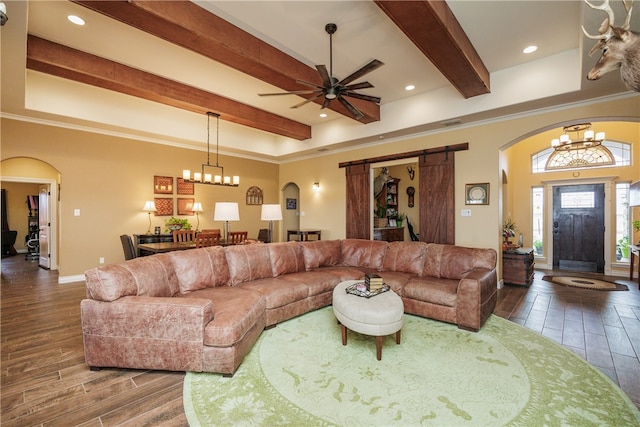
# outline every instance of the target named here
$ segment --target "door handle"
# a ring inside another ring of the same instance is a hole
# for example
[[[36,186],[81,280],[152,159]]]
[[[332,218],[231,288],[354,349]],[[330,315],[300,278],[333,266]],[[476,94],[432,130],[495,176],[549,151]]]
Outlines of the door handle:
[[[558,225],[558,221],[554,221],[553,223],[553,227],[556,228],[558,228],[559,224]]]

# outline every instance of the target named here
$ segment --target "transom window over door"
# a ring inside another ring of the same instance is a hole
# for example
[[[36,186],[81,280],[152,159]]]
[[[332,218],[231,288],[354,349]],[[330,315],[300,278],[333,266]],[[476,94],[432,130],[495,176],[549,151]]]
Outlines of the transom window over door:
[[[552,148],[548,148],[532,155],[532,173],[542,173],[550,171],[572,169],[577,169],[589,167],[612,167],[629,166],[631,163],[631,145],[627,143],[614,141],[604,141],[602,145],[585,149],[580,149],[561,151],[556,151]]]

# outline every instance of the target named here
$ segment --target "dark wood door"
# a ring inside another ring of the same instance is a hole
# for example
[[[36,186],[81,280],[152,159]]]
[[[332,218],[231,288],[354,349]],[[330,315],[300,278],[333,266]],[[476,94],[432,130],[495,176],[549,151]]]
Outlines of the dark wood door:
[[[559,269],[604,273],[604,184],[584,184],[582,185],[559,186],[553,188],[553,269]]]
[[[353,239],[370,239],[370,220],[371,216],[370,201],[370,165],[365,163],[360,164],[347,167],[345,171],[346,177],[346,238]]]
[[[455,244],[455,203],[454,197],[455,191],[454,152],[446,152],[420,156],[419,167],[419,181],[420,185],[419,196],[420,232],[419,237],[421,241],[429,243]]]

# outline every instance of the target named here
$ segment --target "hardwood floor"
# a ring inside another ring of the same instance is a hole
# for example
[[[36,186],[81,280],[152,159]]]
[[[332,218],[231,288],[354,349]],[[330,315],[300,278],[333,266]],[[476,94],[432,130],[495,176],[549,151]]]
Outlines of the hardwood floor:
[[[111,369],[93,372],[84,364],[79,304],[85,293],[84,282],[58,285],[58,273],[40,269],[35,261],[25,261],[23,255],[2,259],[1,298],[1,367],[0,422],[1,426],[52,425],[110,426],[115,425],[187,425],[182,402],[183,373]],[[496,314],[535,330],[571,349],[607,374],[616,383],[640,406],[640,294],[635,283],[619,279],[631,289],[627,292],[590,291],[550,284],[541,280],[545,272],[536,271],[534,283],[528,288],[506,286],[500,290]]]

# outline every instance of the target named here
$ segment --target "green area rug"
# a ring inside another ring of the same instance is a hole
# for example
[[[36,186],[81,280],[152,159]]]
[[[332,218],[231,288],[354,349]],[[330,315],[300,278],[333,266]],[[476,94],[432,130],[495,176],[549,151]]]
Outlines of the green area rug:
[[[493,315],[478,333],[463,331],[452,325],[405,314],[401,345],[395,345],[394,335],[385,338],[381,362],[375,359],[375,338],[348,331],[348,346],[342,346],[340,330],[330,306],[288,321],[264,332],[232,378],[210,373],[187,373],[184,383],[184,407],[190,426],[285,425],[308,426],[330,425],[429,426],[540,426],[544,425],[587,426],[640,426],[640,413],[627,396],[610,379],[576,355],[547,338]]]

